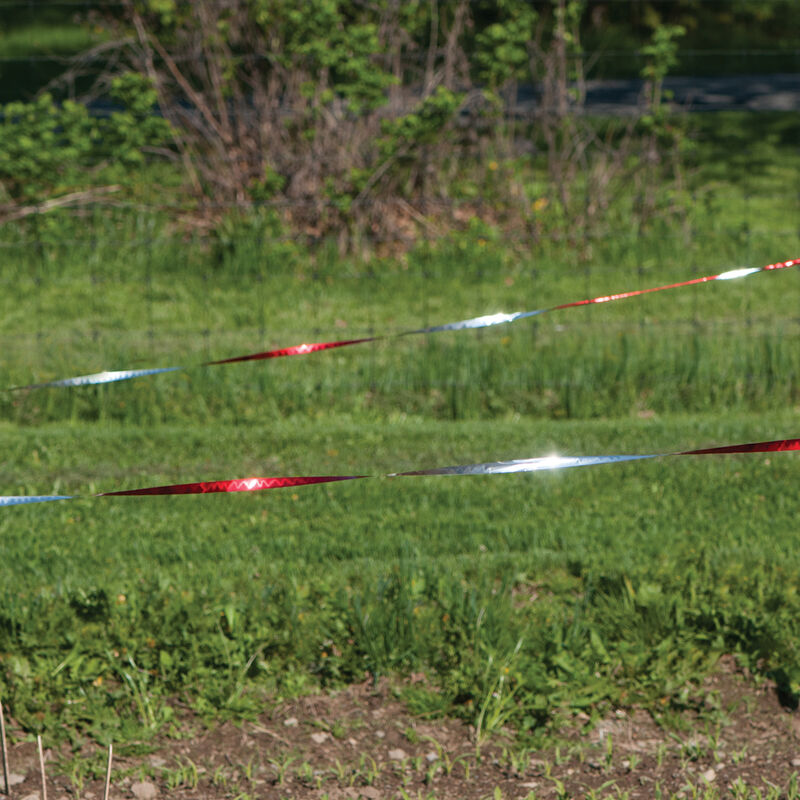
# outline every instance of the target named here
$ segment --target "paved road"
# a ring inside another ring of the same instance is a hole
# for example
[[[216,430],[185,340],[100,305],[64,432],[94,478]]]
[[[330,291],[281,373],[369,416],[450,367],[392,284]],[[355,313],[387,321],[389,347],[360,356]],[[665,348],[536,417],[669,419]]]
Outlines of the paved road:
[[[800,73],[753,76],[713,77],[667,77],[663,86],[674,93],[672,104],[692,112],[729,110],[752,111],[800,111]],[[587,80],[586,112],[595,115],[624,116],[634,114],[639,108],[643,81],[638,79],[621,79],[617,80]],[[521,86],[518,91],[516,113],[524,116],[537,113],[538,93],[534,86]],[[106,98],[90,103],[91,112],[98,116],[107,116],[119,108]]]
[[[800,111],[800,74],[772,74],[774,75],[719,77],[667,77],[663,86],[674,93],[673,104],[691,111],[712,111],[735,110],[760,111]],[[643,81],[623,78],[623,80],[599,80],[587,82],[586,111],[593,114],[622,115],[634,113],[639,104]],[[521,88],[518,97],[518,108],[521,113],[535,112],[537,104],[536,92],[531,88]]]

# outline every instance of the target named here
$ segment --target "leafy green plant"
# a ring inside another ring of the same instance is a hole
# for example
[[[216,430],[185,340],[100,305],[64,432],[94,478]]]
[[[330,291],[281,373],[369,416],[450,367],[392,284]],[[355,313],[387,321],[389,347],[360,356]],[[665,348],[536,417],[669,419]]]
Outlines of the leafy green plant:
[[[499,664],[495,665],[493,655],[489,655],[482,683],[484,695],[480,704],[475,724],[476,740],[478,745],[487,737],[501,728],[518,710],[516,706],[516,697],[519,687],[519,678],[511,674],[522,645],[522,640],[519,640],[511,654]]]
[[[492,101],[498,104],[501,102],[500,94],[507,84],[526,75],[529,60],[528,43],[532,40],[537,14],[530,4],[513,0],[506,0],[496,4],[496,12],[499,19],[487,25],[476,35],[474,61],[480,78],[484,83]]]
[[[96,172],[112,161],[123,168],[114,172],[114,178],[124,181],[131,178],[125,169],[144,163],[146,149],[167,144],[170,140],[170,127],[165,120],[152,114],[156,97],[147,80],[137,74],[129,73],[114,80],[111,95],[125,107],[122,111],[115,111],[106,119],[92,117],[84,105],[68,100],[58,105],[51,95],[45,93],[30,103],[14,102],[0,108],[0,190],[8,199],[18,203],[44,198],[65,189],[91,185],[86,175],[87,170]]]
[[[678,39],[685,35],[686,29],[679,25],[658,25],[654,29],[650,43],[642,47],[641,54],[647,61],[640,74],[647,82],[646,94],[649,108],[648,114],[640,122],[647,126],[664,125],[667,114],[663,101],[670,99],[670,95],[664,93],[663,82],[670,69],[677,64]]]
[[[47,188],[59,186],[60,180],[70,184],[81,170],[91,165],[97,152],[102,136],[98,123],[90,117],[86,107],[68,100],[60,107],[56,105],[51,95],[44,94],[31,103],[13,102],[0,108],[0,183],[7,198],[14,200],[29,200],[42,194]]]
[[[106,122],[101,123],[100,133],[107,157],[128,167],[135,167],[143,164],[147,151],[157,147],[164,147],[172,142],[173,132],[168,122],[162,117],[155,113],[158,100],[158,96],[151,83],[145,76],[134,72],[127,72],[112,79],[110,93],[111,97],[123,106],[123,111],[114,111]]]

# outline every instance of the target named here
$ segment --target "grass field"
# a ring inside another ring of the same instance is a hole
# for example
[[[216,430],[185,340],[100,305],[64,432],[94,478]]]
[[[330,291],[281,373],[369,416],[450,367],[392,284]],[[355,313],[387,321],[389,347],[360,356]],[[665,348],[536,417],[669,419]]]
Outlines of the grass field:
[[[525,740],[543,736],[570,714],[641,705],[666,722],[684,709],[704,707],[699,681],[721,654],[733,653],[757,675],[772,677],[789,703],[800,688],[796,455],[773,456],[667,459],[531,476],[385,479],[237,496],[89,499],[4,510],[0,517],[0,695],[26,730],[129,744],[171,728],[175,697],[209,718],[254,714],[264,689],[280,697],[361,680],[363,676],[424,670],[430,681],[405,697],[417,712],[461,716],[485,736],[510,722]],[[97,388],[0,394],[0,485],[4,494],[89,493],[161,483],[262,475],[389,472],[477,461],[558,454],[643,453],[794,436],[800,432],[797,269],[587,308],[572,309],[493,329],[397,339],[302,358],[209,368]],[[582,261],[568,243],[546,242],[530,250],[482,227],[391,259],[351,261],[252,234],[225,246],[167,235],[163,220],[127,210],[76,220],[43,218],[39,231],[3,230],[0,305],[0,385],[11,386],[107,369],[180,365],[300,342],[395,332],[502,310],[529,309],[799,256],[797,156],[786,117],[774,117],[749,131],[745,119],[719,117],[699,140],[689,213],[684,223],[599,235]],[[717,168],[724,150],[730,169]]]
[[[445,692],[418,701],[467,716],[488,699],[497,721],[508,716],[532,734],[554,713],[602,702],[689,703],[688,682],[723,652],[733,651],[781,677],[788,693],[795,688],[797,624],[795,509],[790,486],[797,458],[773,457],[667,460],[538,476],[382,480],[248,496],[159,499],[108,498],[5,511],[0,524],[4,546],[3,605],[4,665],[14,712],[32,728],[67,720],[102,737],[129,738],[131,721],[106,704],[127,689],[139,703],[132,717],[155,727],[169,692],[185,692],[202,711],[246,711],[248,676],[283,692],[395,670],[430,669]],[[796,434],[796,410],[758,416],[700,416],[641,421],[538,422],[524,420],[445,424],[417,419],[375,424],[341,419],[276,421],[254,425],[160,426],[50,425],[3,434],[15,443],[4,465],[3,485],[27,492],[52,485],[60,491],[234,475],[388,471],[417,466],[552,453],[636,452]],[[516,689],[515,699],[490,697],[506,666]]]

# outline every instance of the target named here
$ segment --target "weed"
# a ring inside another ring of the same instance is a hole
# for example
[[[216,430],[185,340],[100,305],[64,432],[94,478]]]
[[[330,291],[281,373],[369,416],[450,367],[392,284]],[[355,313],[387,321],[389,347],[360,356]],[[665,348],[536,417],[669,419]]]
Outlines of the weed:
[[[403,786],[398,790],[401,800],[436,800],[436,797],[434,793],[428,793],[424,794],[420,791],[413,795],[409,794]]]
[[[267,760],[274,772],[275,776],[275,783],[279,786],[283,786],[285,782],[288,773],[291,766],[297,759],[296,756],[286,755],[281,758],[271,758]]]
[[[611,733],[607,733],[605,737],[605,752],[604,763],[605,771],[609,772],[613,765],[613,754],[614,750],[613,743],[613,737]]]
[[[549,779],[552,784],[553,790],[555,793],[555,797],[559,800],[566,800],[571,796],[567,790],[564,783],[560,779],[550,776]]]
[[[333,770],[335,777],[341,787],[352,785],[352,771],[348,766],[344,764],[337,758],[334,762],[334,766]]]
[[[733,751],[732,750],[730,754],[732,762],[737,765],[744,761],[747,755],[748,745],[744,744],[741,749]]]
[[[366,786],[372,786],[381,775],[382,770],[374,758],[366,753],[362,753],[359,758],[359,766],[358,775]]]
[[[299,780],[308,785],[314,785],[314,771],[311,763],[305,760],[297,767],[296,774]]]
[[[512,773],[517,776],[521,776],[525,774],[530,763],[531,751],[528,747],[521,747],[519,748],[504,748],[503,752]]]
[[[419,742],[419,735],[414,727],[407,727],[404,732],[404,735],[407,741],[411,744],[415,744]]]
[[[620,791],[616,784],[615,779],[606,781],[598,787],[586,787],[586,800],[598,800],[605,795],[601,794],[608,789],[613,787],[617,790],[617,794]]]
[[[518,686],[513,684],[512,667],[523,645],[520,638],[509,656],[500,663],[496,663],[494,654],[489,654],[482,682],[485,688],[483,697],[475,723],[475,738],[478,745],[492,733],[502,728],[515,711]]]
[[[167,785],[170,791],[181,788],[195,789],[199,782],[199,771],[197,765],[189,758],[176,759],[176,765],[172,768],[165,768],[162,770],[161,777]]]
[[[221,766],[217,766],[214,771],[211,778],[211,783],[216,787],[223,789],[227,789],[229,781],[227,772],[225,768]]]

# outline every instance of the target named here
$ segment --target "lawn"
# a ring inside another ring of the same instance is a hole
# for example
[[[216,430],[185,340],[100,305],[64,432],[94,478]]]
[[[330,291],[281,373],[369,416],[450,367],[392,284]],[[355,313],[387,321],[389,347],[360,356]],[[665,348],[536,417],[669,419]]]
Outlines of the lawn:
[[[55,725],[56,718],[90,726],[96,735],[120,737],[127,714],[101,714],[131,661],[143,671],[155,707],[171,692],[185,693],[202,710],[245,711],[244,675],[281,693],[395,670],[430,669],[444,691],[435,701],[451,712],[469,714],[497,677],[487,666],[513,667],[519,703],[506,711],[531,734],[556,711],[610,700],[686,702],[686,684],[723,652],[738,652],[747,662],[784,675],[787,692],[795,687],[797,597],[796,512],[789,486],[796,471],[795,455],[670,459],[541,475],[384,479],[250,495],[144,499],[102,498],[6,510],[2,516],[4,665],[15,713],[33,727]],[[79,423],[3,431],[14,444],[3,465],[3,485],[22,491],[110,490],[149,482],[222,478],[255,474],[371,473],[484,459],[561,454],[660,451],[797,433],[798,412],[792,410],[752,416],[714,414],[639,420],[549,422],[520,420],[443,423],[415,418],[378,424],[350,419],[275,420],[247,425],[116,426]],[[76,693],[84,699],[77,709],[63,702]]]
[[[13,386],[109,369],[186,365],[184,372],[93,388],[0,394],[1,482],[3,494],[90,493],[154,484],[263,475],[353,473],[377,475],[371,480],[245,495],[172,498],[95,498],[2,510],[0,517],[0,695],[24,730],[128,744],[171,729],[176,698],[207,718],[252,716],[266,693],[282,698],[386,674],[426,673],[429,681],[406,697],[415,711],[467,719],[484,736],[508,723],[529,740],[552,732],[570,715],[641,706],[661,720],[703,704],[701,681],[723,653],[772,681],[790,702],[799,690],[795,455],[670,458],[547,474],[388,479],[385,473],[461,463],[560,454],[645,453],[798,436],[800,429],[797,293],[800,269],[670,291],[596,307],[569,309],[491,329],[389,339],[307,357],[206,368],[201,361],[303,342],[398,332],[488,313],[530,309],[798,257],[796,181],[800,167],[788,118],[775,116],[748,132],[757,147],[747,162],[744,119],[720,117],[697,137],[686,216],[679,223],[656,222],[643,231],[601,231],[581,257],[569,242],[509,243],[496,231],[480,225],[392,258],[344,259],[323,248],[315,253],[256,229],[225,241],[173,235],[164,219],[127,209],[42,219],[39,229],[4,229],[0,303],[0,385]],[[721,149],[726,149],[732,169],[718,170]]]

